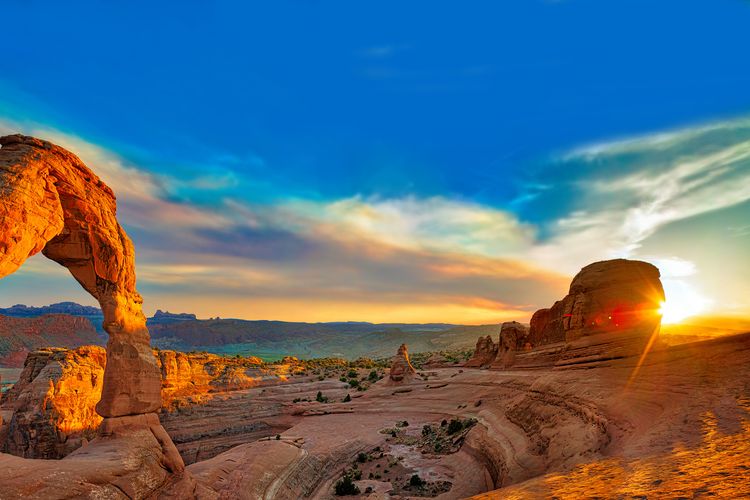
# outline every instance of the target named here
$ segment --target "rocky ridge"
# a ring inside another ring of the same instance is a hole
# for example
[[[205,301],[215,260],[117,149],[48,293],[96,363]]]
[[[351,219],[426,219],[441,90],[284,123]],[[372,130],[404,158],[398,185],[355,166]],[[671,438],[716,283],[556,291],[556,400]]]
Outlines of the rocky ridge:
[[[30,353],[17,383],[3,397],[0,407],[5,417],[0,429],[0,451],[27,458],[60,459],[95,437],[103,418],[94,411],[103,389],[103,376],[106,365],[106,350],[97,346],[85,346],[75,349],[42,349]],[[285,383],[294,374],[305,370],[304,364],[291,359],[286,363],[267,364],[257,358],[223,357],[205,353],[185,353],[170,351],[154,351],[161,374],[162,402],[165,411],[197,404],[204,404],[217,393]]]
[[[65,314],[46,314],[35,317],[11,317],[0,314],[0,366],[9,368],[22,367],[27,356],[32,350],[48,347],[58,347],[73,348],[85,345],[104,345],[90,321],[84,318]]]

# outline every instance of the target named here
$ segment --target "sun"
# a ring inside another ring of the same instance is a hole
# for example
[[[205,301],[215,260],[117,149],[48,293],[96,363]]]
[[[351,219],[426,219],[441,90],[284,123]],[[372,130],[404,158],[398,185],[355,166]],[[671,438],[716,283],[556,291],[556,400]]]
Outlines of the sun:
[[[693,314],[680,305],[673,302],[661,302],[658,314],[662,316],[662,324],[671,324],[678,323]]]
[[[710,308],[712,301],[702,294],[694,287],[680,280],[672,280],[668,279],[663,281],[666,296],[666,300],[660,304],[660,308],[658,312],[662,317],[662,324],[669,324],[679,323],[689,317],[698,315],[704,313]]]

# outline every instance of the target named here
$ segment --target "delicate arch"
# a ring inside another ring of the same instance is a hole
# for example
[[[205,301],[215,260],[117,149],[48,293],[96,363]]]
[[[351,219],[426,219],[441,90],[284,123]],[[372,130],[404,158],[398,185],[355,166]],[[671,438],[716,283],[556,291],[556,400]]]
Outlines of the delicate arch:
[[[104,317],[104,328],[109,335],[102,396],[96,410],[102,417],[114,417],[154,412],[161,406],[160,375],[150,344],[150,339],[141,305],[142,299],[135,287],[134,249],[131,241],[116,219],[116,201],[113,191],[73,154],[48,142],[22,135],[0,137],[0,279],[16,271],[27,258],[39,252],[66,267],[83,288],[99,301]]]

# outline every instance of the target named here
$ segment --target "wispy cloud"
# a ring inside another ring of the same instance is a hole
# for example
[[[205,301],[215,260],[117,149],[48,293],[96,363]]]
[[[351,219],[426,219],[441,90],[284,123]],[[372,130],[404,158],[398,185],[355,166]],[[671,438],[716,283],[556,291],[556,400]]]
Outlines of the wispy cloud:
[[[566,255],[579,262],[596,257],[627,257],[636,255],[643,242],[663,227],[671,223],[733,206],[750,200],[750,120],[738,120],[723,123],[590,146],[565,155],[555,168],[566,174],[571,197],[577,197],[574,210],[561,215],[551,223],[552,237],[537,247],[534,252],[539,260],[554,262]]]
[[[80,138],[42,127],[21,127],[9,121],[0,121],[0,133],[20,131],[44,137],[75,152],[117,192],[120,218],[137,245],[139,283],[149,308],[192,309],[205,315],[321,320],[361,319],[478,322],[527,318],[537,307],[546,306],[565,293],[571,275],[589,262],[614,257],[644,258],[658,264],[672,293],[702,306],[708,303],[695,286],[702,263],[672,255],[640,251],[645,242],[671,223],[730,207],[750,200],[750,122],[736,121],[596,145],[567,153],[536,179],[527,179],[522,186],[523,193],[508,203],[510,211],[456,198],[407,196],[396,198],[353,196],[333,200],[280,198],[264,204],[228,194],[227,188],[241,181],[231,169],[217,168],[195,176],[154,175],[107,149]],[[550,217],[533,225],[511,210],[535,205],[545,206]],[[186,189],[204,193],[213,200],[209,205],[181,200],[175,194]],[[748,234],[746,225],[726,229],[733,237]],[[20,272],[43,275],[45,266],[31,265]]]

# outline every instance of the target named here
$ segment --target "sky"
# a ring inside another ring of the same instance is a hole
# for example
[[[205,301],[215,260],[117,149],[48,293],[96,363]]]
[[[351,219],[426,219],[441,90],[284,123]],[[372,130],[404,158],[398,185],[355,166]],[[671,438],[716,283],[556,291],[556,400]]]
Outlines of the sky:
[[[310,321],[445,322],[472,324],[528,319],[533,312],[564,296],[574,273],[592,261],[621,257],[646,260],[660,267],[668,299],[678,313],[750,314],[750,126],[749,1],[534,0],[498,2],[352,2],[338,1],[212,2],[67,2],[11,0],[3,3],[3,62],[0,66],[0,133],[26,133],[50,140],[78,154],[118,195],[118,217],[136,246],[138,285],[147,315],[159,309],[216,317]],[[0,284],[0,305],[42,305],[63,300],[95,304],[60,267],[38,254]]]

